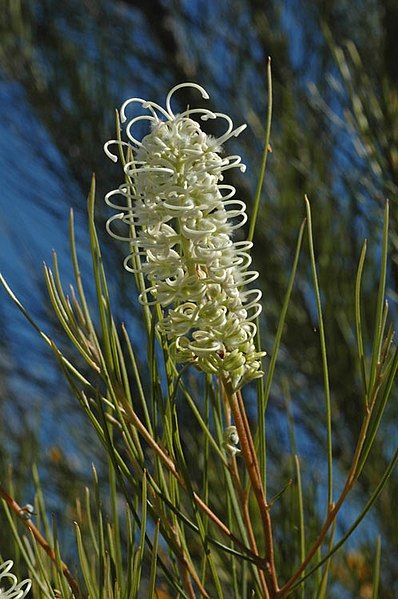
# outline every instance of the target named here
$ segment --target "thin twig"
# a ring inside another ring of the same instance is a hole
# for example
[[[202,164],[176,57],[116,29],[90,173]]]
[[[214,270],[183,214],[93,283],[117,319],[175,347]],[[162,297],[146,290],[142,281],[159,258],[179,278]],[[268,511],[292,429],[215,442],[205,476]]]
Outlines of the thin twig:
[[[274,557],[273,541],[272,534],[272,525],[269,510],[261,480],[260,471],[256,454],[254,448],[254,444],[241,395],[239,402],[238,394],[234,393],[233,389],[228,381],[223,381],[224,388],[231,408],[238,434],[242,452],[259,509],[264,533],[266,550],[266,566],[265,570],[270,596],[272,598],[277,596],[278,587]]]
[[[37,527],[35,526],[30,518],[26,518],[26,513],[22,507],[16,502],[2,486],[0,486],[0,495],[10,508],[23,524],[32,534],[38,544],[40,545],[50,558],[57,568],[59,564],[54,550],[43,536]],[[76,597],[84,597],[84,596],[79,587],[78,583],[72,575],[68,567],[62,560],[60,563],[62,573],[68,582],[73,592]]]
[[[236,462],[236,458],[234,456],[229,469],[240,499],[243,520],[247,531],[250,546],[253,552],[258,553],[258,549],[251,521],[249,509],[249,495],[242,486]],[[258,568],[260,583],[264,599],[269,599],[269,593],[263,569]]]

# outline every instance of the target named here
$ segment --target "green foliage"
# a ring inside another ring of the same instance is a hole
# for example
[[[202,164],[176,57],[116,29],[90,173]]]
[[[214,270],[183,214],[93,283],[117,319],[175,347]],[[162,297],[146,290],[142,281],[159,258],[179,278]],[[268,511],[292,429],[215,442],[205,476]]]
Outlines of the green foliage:
[[[373,445],[392,389],[398,365],[398,351],[393,344],[393,331],[387,324],[388,307],[385,301],[389,212],[386,204],[380,274],[372,347],[366,352],[361,319],[361,281],[365,258],[364,249],[359,262],[356,290],[357,371],[363,374],[362,424],[354,455],[342,490],[337,495],[333,486],[332,427],[327,348],[313,239],[310,203],[306,199],[306,219],[300,229],[292,270],[276,334],[272,356],[264,387],[260,387],[259,404],[267,407],[285,320],[291,300],[305,228],[307,229],[314,291],[320,326],[320,356],[323,366],[326,401],[326,459],[329,470],[326,511],[308,503],[309,495],[303,484],[300,461],[295,453],[294,424],[290,417],[292,440],[292,484],[287,484],[269,503],[262,490],[253,447],[264,447],[267,418],[257,421],[256,443],[252,440],[243,402],[220,381],[193,373],[186,366],[178,373],[168,354],[167,340],[155,333],[156,314],[142,307],[146,328],[148,361],[146,369],[138,365],[134,345],[126,328],[115,323],[94,219],[95,183],[93,179],[88,201],[90,242],[97,299],[98,319],[87,301],[79,266],[72,215],[70,219],[70,244],[75,283],[67,296],[64,290],[55,253],[52,268],[45,266],[44,273],[51,304],[70,342],[88,366],[88,374],[66,356],[63,350],[38,326],[2,278],[2,282],[10,297],[52,350],[72,392],[98,436],[109,462],[109,483],[105,497],[95,470],[93,486],[76,505],[76,553],[80,566],[73,574],[61,559],[62,551],[55,523],[48,520],[36,472],[35,525],[12,500],[13,489],[2,490],[4,509],[14,540],[14,554],[24,561],[37,593],[47,597],[73,596],[100,598],[154,596],[161,586],[180,596],[245,596],[252,588],[257,596],[288,596],[297,588],[303,597],[310,592],[320,597],[325,596],[332,557],[358,526],[381,493],[397,461],[397,449],[362,510],[344,534],[334,542],[335,523],[339,511],[360,476]],[[273,530],[276,537],[289,544],[296,558],[288,563],[280,562],[282,552],[274,545],[270,524],[278,505],[292,505],[286,531]],[[238,429],[244,458],[230,458],[225,449],[222,431],[231,424],[231,412]],[[278,592],[270,583],[269,566],[279,578]],[[220,496],[216,479],[223,478],[226,493]],[[374,588],[378,585],[380,565],[376,557]],[[135,277],[139,291],[144,285],[140,271]],[[181,417],[187,409],[190,413],[190,427]],[[267,463],[265,454],[261,455],[263,473]],[[316,515],[309,529],[307,524],[310,514]],[[142,377],[151,377],[150,390]],[[31,533],[22,535],[21,524]],[[270,556],[275,549],[275,566]],[[320,570],[320,579],[312,576]]]
[[[395,505],[398,478],[390,469],[396,418],[395,402],[386,403],[394,389],[395,358],[385,304],[385,286],[394,318],[396,254],[386,269],[386,238],[384,234],[382,268],[377,264],[380,212],[386,196],[391,198],[391,243],[396,252],[396,192],[397,188],[396,83],[394,61],[393,2],[365,3],[328,2],[301,9],[306,57],[316,71],[314,96],[306,95],[298,82],[301,74],[290,64],[287,37],[281,23],[278,3],[241,2],[224,8],[223,20],[232,22],[225,41],[215,19],[194,22],[177,1],[172,11],[161,2],[119,2],[120,15],[107,2],[94,3],[71,2],[64,8],[52,1],[3,2],[1,68],[8,77],[21,83],[32,106],[66,160],[71,174],[84,187],[92,169],[101,174],[100,187],[108,186],[98,137],[106,138],[112,125],[108,107],[119,102],[114,93],[128,84],[136,90],[162,73],[157,89],[164,88],[163,76],[173,81],[188,79],[196,72],[233,105],[235,112],[248,118],[252,131],[244,148],[252,163],[260,167],[264,94],[264,67],[234,35],[239,33],[238,16],[244,13],[264,57],[271,53],[276,71],[272,155],[266,146],[263,158],[271,164],[262,198],[267,200],[256,221],[254,257],[263,273],[264,309],[262,344],[269,352],[265,381],[247,392],[246,399],[262,473],[270,498],[280,581],[287,580],[303,558],[303,514],[307,552],[322,526],[325,509],[315,489],[326,482],[316,471],[323,470],[325,448],[334,450],[334,494],[349,469],[367,403],[372,400],[371,379],[376,400],[358,463],[359,477],[348,513],[342,512],[341,526],[333,527],[305,573],[326,559],[297,592],[322,597],[333,596],[336,581],[358,598],[362,583],[377,586],[379,562],[373,555],[377,529],[383,534],[383,560],[380,579],[380,596],[395,596],[397,523]],[[117,268],[108,271],[112,292],[112,312],[102,268],[95,271],[99,309],[84,297],[74,241],[75,297],[62,292],[57,263],[45,274],[56,318],[61,327],[36,328],[55,356],[83,411],[104,446],[103,461],[109,460],[107,434],[116,442],[111,471],[117,479],[119,497],[140,520],[145,467],[154,478],[163,518],[169,518],[191,551],[200,580],[216,595],[215,568],[221,585],[236,596],[246,596],[257,571],[233,541],[226,541],[204,514],[199,520],[192,504],[192,490],[170,480],[150,446],[124,414],[124,404],[133,405],[146,429],[173,458],[187,481],[247,545],[248,539],[234,482],[225,464],[222,429],[227,424],[218,388],[187,370],[179,377],[167,360],[167,391],[158,349],[164,342],[155,337],[155,318],[146,310],[143,316],[149,360],[143,358],[142,343],[121,322],[131,305]],[[351,529],[353,511],[377,490],[388,471],[391,480],[355,553],[350,547],[329,559],[329,553]],[[240,59],[228,84],[220,84],[202,49],[213,37],[224,41],[227,56]],[[16,440],[14,498],[23,497],[35,434],[29,429]],[[141,580],[141,595],[150,587],[170,584],[147,544]],[[151,39],[161,53],[155,57],[134,38],[134,19],[126,18],[130,6],[151,23]],[[69,502],[80,482],[73,470],[61,473],[64,513],[58,515],[68,527],[74,515]],[[298,451],[292,442],[289,456],[279,420],[285,420],[287,403],[300,450],[310,438],[311,448],[300,455],[300,472],[293,457]],[[304,214],[302,196],[308,192],[313,210],[314,253],[302,247],[309,231],[303,224],[294,256],[297,231]],[[61,551],[84,587],[84,577],[75,566],[78,553],[59,526]],[[157,513],[147,515],[149,540],[164,552],[165,543]],[[324,382],[329,376],[332,416],[322,426]],[[75,42],[90,36],[101,58],[98,62]],[[86,516],[82,513],[81,532],[86,554],[91,555],[92,534],[86,536]],[[375,577],[352,565],[355,557],[374,564]],[[255,503],[250,505],[255,537],[263,539]],[[337,101],[328,88],[331,72],[342,95]],[[127,66],[132,56],[146,65],[145,74]],[[182,574],[169,554],[164,564],[173,563],[172,576],[181,584]],[[116,522],[109,505],[105,502],[103,521]],[[321,356],[318,330],[321,307],[324,325]],[[69,26],[64,30],[51,20],[55,11]],[[133,551],[139,547],[140,524],[130,515],[136,526]],[[102,239],[101,203],[97,208],[98,235]],[[241,183],[242,197],[254,196],[254,190]],[[134,501],[132,509],[123,495],[123,482]],[[260,205],[262,176],[259,183],[253,214]],[[388,434],[377,434],[383,415]],[[15,403],[6,383],[1,395]],[[18,543],[13,556],[24,569]],[[185,463],[173,430],[178,427]],[[50,585],[63,589],[55,572]],[[374,293],[374,282],[381,271],[379,293]],[[326,105],[328,100],[339,106],[337,115]],[[98,585],[100,568],[96,562],[93,578]],[[317,302],[310,288],[314,284],[319,287]],[[52,524],[44,536],[53,543]],[[123,574],[131,560],[123,554]],[[210,546],[214,567],[210,565],[206,548]],[[122,537],[122,554],[130,542]],[[86,274],[85,291],[93,286]],[[45,480],[47,493],[55,483]],[[90,231],[95,234],[91,210]],[[369,239],[362,247],[364,230]],[[154,24],[152,10],[160,16]]]

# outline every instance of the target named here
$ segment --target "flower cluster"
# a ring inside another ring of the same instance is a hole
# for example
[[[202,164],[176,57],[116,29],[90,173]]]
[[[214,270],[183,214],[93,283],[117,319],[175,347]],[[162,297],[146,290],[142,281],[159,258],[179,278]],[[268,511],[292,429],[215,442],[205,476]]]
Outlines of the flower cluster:
[[[31,581],[27,579],[19,583],[15,575],[10,572],[13,566],[13,562],[9,560],[0,565],[0,599],[23,599],[28,593],[31,587]],[[5,584],[7,588],[4,587]]]
[[[106,202],[112,207],[123,210],[109,219],[107,226],[110,233],[118,239],[124,239],[112,231],[112,224],[116,219],[137,227],[137,238],[128,238],[134,250],[125,260],[126,269],[136,273],[136,254],[143,257],[139,267],[151,283],[139,297],[143,304],[160,303],[165,317],[158,323],[159,330],[167,335],[177,361],[194,363],[206,372],[223,376],[236,388],[261,375],[261,353],[256,351],[254,340],[256,326],[253,322],[262,309],[260,305],[261,291],[244,288],[258,277],[257,271],[249,270],[251,241],[233,241],[232,233],[247,221],[244,202],[234,198],[236,188],[223,182],[224,172],[232,168],[245,169],[239,156],[222,156],[221,145],[242,131],[246,125],[234,129],[232,120],[226,115],[199,108],[173,114],[171,98],[179,88],[189,86],[200,91],[203,98],[208,98],[206,91],[196,84],[186,83],[174,87],[167,96],[165,109],[157,104],[134,97],[123,104],[121,111],[121,121],[126,123],[126,107],[132,103],[140,103],[150,114],[133,118],[127,123],[126,132],[129,142],[112,140],[105,145],[105,153],[116,162],[117,158],[108,148],[112,143],[129,147],[124,168],[127,182],[106,195]],[[193,118],[194,114],[200,116],[201,120],[222,119],[226,122],[226,132],[217,139],[207,135]],[[133,136],[133,126],[143,120],[149,121],[152,130],[140,141]],[[124,196],[124,205],[115,204],[114,196]]]

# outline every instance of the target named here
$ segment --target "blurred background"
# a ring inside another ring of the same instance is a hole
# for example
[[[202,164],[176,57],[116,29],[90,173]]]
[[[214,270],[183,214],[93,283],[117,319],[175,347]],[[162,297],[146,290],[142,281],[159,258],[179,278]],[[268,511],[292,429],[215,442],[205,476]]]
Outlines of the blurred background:
[[[364,279],[364,323],[371,338],[377,289],[384,200],[391,200],[391,229],[389,291],[391,313],[396,320],[397,249],[398,121],[398,0],[285,0],[136,0],[0,0],[0,267],[12,288],[40,325],[68,349],[51,312],[42,276],[42,261],[50,262],[53,248],[58,252],[63,279],[71,279],[72,271],[68,255],[68,209],[74,208],[81,261],[89,297],[94,303],[86,227],[86,196],[92,172],[96,173],[99,188],[97,218],[115,313],[119,321],[126,321],[138,345],[141,336],[133,278],[120,267],[125,249],[105,234],[104,223],[109,214],[101,197],[120,183],[120,171],[103,155],[102,144],[114,136],[115,111],[127,97],[140,96],[163,104],[166,93],[176,83],[195,80],[210,93],[209,108],[230,114],[237,125],[247,121],[248,128],[228,149],[242,155],[248,172],[229,178],[251,210],[262,154],[267,103],[266,58],[272,56],[274,99],[271,147],[255,242],[255,266],[260,271],[263,296],[262,336],[264,347],[270,351],[292,263],[298,231],[304,215],[304,193],[312,202],[315,241],[328,343],[333,408],[334,456],[341,474],[350,462],[360,420],[360,381],[355,360],[354,293],[355,275],[364,238],[369,239]],[[20,503],[32,501],[32,464],[37,463],[50,511],[57,514],[61,535],[73,556],[71,530],[74,498],[89,479],[91,461],[101,470],[104,454],[60,375],[50,351],[1,291],[0,318],[0,479],[6,478],[10,463]],[[305,244],[290,307],[268,413],[270,488],[276,493],[290,477],[292,441],[287,422],[295,420],[297,450],[301,457],[306,491],[308,526],[317,525],[317,502],[324,497],[325,455],[324,404],[316,311],[311,286],[309,254]],[[382,539],[382,598],[398,597],[398,519],[396,505],[398,478],[397,471],[371,514],[333,564],[330,597],[371,598],[372,562],[378,533]],[[398,406],[392,401],[368,467],[338,526],[337,539],[358,512],[377,483],[397,440]],[[293,532],[284,529],[284,503],[274,510],[280,558],[287,559],[294,546]],[[197,93],[181,90],[179,98],[182,107],[200,103]],[[0,531],[0,550],[6,554],[7,535]]]

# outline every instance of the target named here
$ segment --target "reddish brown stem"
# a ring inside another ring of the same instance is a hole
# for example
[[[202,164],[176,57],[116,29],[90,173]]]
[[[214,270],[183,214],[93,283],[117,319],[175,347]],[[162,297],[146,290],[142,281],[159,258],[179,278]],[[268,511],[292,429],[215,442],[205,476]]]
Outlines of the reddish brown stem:
[[[233,458],[230,469],[233,480],[240,499],[243,520],[247,531],[250,547],[254,553],[258,554],[258,549],[252,526],[249,509],[249,496],[245,491],[242,486],[236,462],[236,458]],[[258,573],[261,587],[264,599],[269,599],[269,595],[268,588],[264,572],[263,570],[259,568]]]
[[[178,562],[180,574],[185,588],[190,599],[196,599],[196,597],[191,580],[190,571],[186,558],[182,550],[182,559],[180,558]],[[202,596],[208,599],[210,597],[201,585],[201,592]]]
[[[50,558],[57,568],[59,563],[54,550],[43,536],[37,527],[35,526],[30,518],[26,518],[26,512],[0,485],[0,495],[4,500],[8,506],[20,520],[23,524],[32,534],[38,544],[40,545]],[[78,583],[72,575],[69,569],[65,563],[61,561],[60,564],[62,573],[68,582],[73,592],[76,597],[85,597],[80,590]]]
[[[237,465],[236,458],[233,457],[229,466],[229,470],[240,501],[242,516],[247,533],[250,547],[254,553],[258,554],[258,550],[255,536],[253,530],[249,508],[249,494],[244,489],[241,482],[239,472]],[[257,565],[259,578],[261,589],[264,599],[269,599],[269,595],[268,588],[263,568],[262,568]],[[228,427],[231,426],[231,410],[228,399],[226,395],[224,387],[222,387],[222,395],[224,402],[225,419]]]
[[[264,533],[266,552],[266,567],[265,571],[270,595],[271,599],[277,596],[278,588],[274,556],[271,517],[260,475],[260,471],[252,437],[241,395],[239,400],[237,394],[233,392],[231,385],[227,382],[224,382],[224,386],[234,419],[238,434],[242,453],[256,500],[258,505]]]
[[[250,427],[245,408],[242,394],[239,389],[236,394],[240,411],[241,413],[243,423],[245,427],[247,437],[249,444],[250,449],[256,469],[258,479],[261,481],[261,475],[254,444],[253,439],[251,433]]]

